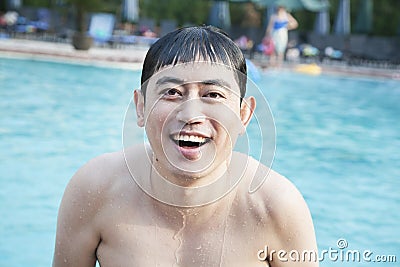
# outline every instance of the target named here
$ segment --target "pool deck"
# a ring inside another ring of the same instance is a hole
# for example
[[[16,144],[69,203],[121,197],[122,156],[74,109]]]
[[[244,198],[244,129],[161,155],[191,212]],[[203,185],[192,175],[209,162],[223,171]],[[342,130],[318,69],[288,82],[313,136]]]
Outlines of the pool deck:
[[[140,46],[115,49],[103,47],[93,47],[87,51],[81,51],[75,50],[71,44],[67,43],[58,43],[18,39],[0,39],[0,57],[22,58],[36,60],[44,60],[60,62],[68,62],[77,64],[102,66],[133,69],[141,69],[148,47]]]
[[[0,39],[0,57],[25,58],[36,60],[42,60],[77,63],[80,64],[132,69],[141,69],[148,47],[144,46],[128,46],[119,48],[99,47],[93,47],[87,51],[77,51],[68,43],[56,43],[32,40],[16,39]],[[287,62],[282,66],[282,70],[289,71],[297,71],[302,70],[303,74],[309,72],[310,75],[315,75],[319,73],[371,77],[400,80],[400,68],[394,69],[370,67],[358,66],[350,66],[345,63],[318,63],[318,65],[308,64],[301,64],[294,62]],[[264,70],[268,71],[267,60],[254,59],[253,62]]]

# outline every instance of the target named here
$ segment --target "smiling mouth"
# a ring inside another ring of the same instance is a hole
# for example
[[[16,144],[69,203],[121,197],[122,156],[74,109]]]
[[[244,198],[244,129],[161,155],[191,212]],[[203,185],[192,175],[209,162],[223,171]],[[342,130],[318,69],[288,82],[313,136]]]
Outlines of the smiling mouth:
[[[192,148],[197,148],[202,146],[209,142],[212,139],[208,138],[199,136],[191,135],[184,135],[174,134],[173,136],[172,134],[172,139],[179,147]]]

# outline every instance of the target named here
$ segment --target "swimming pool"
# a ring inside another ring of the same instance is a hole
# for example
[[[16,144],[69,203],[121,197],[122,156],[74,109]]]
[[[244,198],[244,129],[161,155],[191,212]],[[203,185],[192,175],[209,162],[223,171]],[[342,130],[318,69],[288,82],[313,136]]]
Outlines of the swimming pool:
[[[265,72],[258,82],[268,100],[275,118],[277,134],[277,147],[273,168],[288,177],[299,187],[311,209],[320,250],[337,249],[337,240],[343,237],[348,243],[348,250],[372,250],[375,255],[396,255],[399,262],[400,241],[399,216],[400,194],[400,127],[398,122],[400,114],[400,81],[376,80],[334,76],[308,76],[287,72]],[[50,266],[53,252],[57,211],[62,194],[67,182],[76,170],[89,159],[102,153],[122,149],[121,133],[124,114],[133,89],[139,85],[140,73],[136,71],[90,67],[76,65],[0,58],[0,171],[1,175],[0,184],[0,266]],[[363,266],[371,263],[348,263],[326,259],[320,266]],[[385,263],[391,267],[395,263]]]

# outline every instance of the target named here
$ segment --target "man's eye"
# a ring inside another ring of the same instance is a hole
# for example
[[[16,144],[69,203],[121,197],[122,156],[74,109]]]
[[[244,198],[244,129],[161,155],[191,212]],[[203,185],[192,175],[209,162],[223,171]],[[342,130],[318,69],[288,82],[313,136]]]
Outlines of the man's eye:
[[[221,94],[217,92],[210,92],[206,94],[205,97],[208,97],[218,99],[223,98],[225,97]]]
[[[180,91],[174,88],[172,89],[170,89],[165,92],[165,95],[168,96],[180,96],[182,95]]]

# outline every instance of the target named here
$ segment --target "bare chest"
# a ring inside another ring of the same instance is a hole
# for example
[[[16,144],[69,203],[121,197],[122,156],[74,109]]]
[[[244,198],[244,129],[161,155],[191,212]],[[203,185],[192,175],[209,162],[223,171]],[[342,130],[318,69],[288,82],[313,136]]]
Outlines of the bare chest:
[[[134,224],[121,221],[110,225],[99,246],[97,252],[97,256],[102,267],[115,266],[231,266],[268,266],[265,262],[261,262],[257,257],[257,253],[265,244],[262,239],[251,226],[241,225],[234,224],[232,220],[228,220],[217,224],[213,223],[199,227],[193,227],[189,224],[183,224],[175,228],[166,227],[150,221],[140,224]]]

